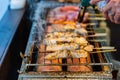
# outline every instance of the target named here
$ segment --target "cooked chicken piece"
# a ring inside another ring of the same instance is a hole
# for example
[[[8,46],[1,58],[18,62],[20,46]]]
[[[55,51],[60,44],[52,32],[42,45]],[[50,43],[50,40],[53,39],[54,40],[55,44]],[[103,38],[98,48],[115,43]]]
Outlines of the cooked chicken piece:
[[[52,39],[51,40],[49,39],[44,39],[43,42],[45,45],[52,46],[57,44],[56,40]]]
[[[56,57],[59,58],[67,58],[69,54],[70,53],[66,50],[64,50],[56,52],[58,53]]]
[[[92,45],[88,45],[84,47],[84,50],[89,51],[93,51],[94,46]]]
[[[59,50],[61,51],[58,50],[57,52],[53,53],[51,53],[45,56],[45,59],[50,59],[48,60],[52,59],[65,58],[71,57],[72,58],[84,58],[88,57],[88,52],[83,50],[70,51],[68,50]]]
[[[50,33],[46,35],[45,34],[45,38],[53,38],[55,36],[51,33]]]
[[[59,45],[54,45],[52,46],[48,46],[46,47],[46,51],[54,51],[61,50],[62,49],[62,45],[57,46]]]
[[[69,52],[66,50],[61,50],[63,51],[58,51],[54,53],[49,53],[49,54],[45,56],[45,59],[51,60],[54,59],[63,58],[67,58],[69,56]]]
[[[63,32],[52,32],[54,33],[49,33],[44,37],[47,38],[53,38],[64,37],[65,35],[65,33]]]
[[[50,59],[48,60],[52,59],[65,58],[71,57],[72,58],[87,58],[88,56],[88,52],[84,50],[75,50],[71,51],[67,50],[58,50],[57,52],[53,53],[51,53],[45,56],[45,59]]]
[[[69,25],[76,26],[77,23],[73,21],[64,21],[63,23],[64,25],[69,24]]]
[[[55,32],[53,33],[54,37],[58,37],[56,38],[60,37],[64,37],[65,33],[63,32]]]
[[[80,48],[79,47],[79,45],[74,43],[69,44],[65,43],[67,44],[57,45],[47,46],[46,49],[46,51],[52,51],[63,50],[67,49],[65,50],[70,50],[74,49],[72,50]]]
[[[79,35],[77,33],[69,32],[65,32],[65,33],[64,37],[68,38],[69,37],[75,37]]]
[[[86,58],[88,56],[88,52],[83,50],[78,50],[76,51],[71,51],[70,56],[71,54],[72,58],[83,58],[81,57]]]
[[[84,37],[80,37],[80,38],[77,37],[74,39],[75,43],[76,43],[82,46],[86,46],[88,43],[88,42]]]
[[[49,39],[50,40],[48,41],[53,40],[57,42],[73,42],[74,39],[71,37],[67,37],[69,38],[61,37],[63,38],[59,38]]]
[[[45,38],[62,38],[60,37],[64,38],[65,37],[66,38],[80,36],[76,33],[72,32],[52,32],[54,33],[50,33],[46,34]]]
[[[75,43],[70,43],[70,45],[71,49],[69,50],[72,50],[80,48],[79,47],[79,45]]]
[[[66,25],[65,24],[64,29],[69,30],[74,30],[75,28],[75,26],[71,25]]]

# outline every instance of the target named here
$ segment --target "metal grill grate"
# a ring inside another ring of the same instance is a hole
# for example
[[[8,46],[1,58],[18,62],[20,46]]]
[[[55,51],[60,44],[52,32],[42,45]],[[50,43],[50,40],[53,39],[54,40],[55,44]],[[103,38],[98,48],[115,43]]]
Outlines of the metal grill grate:
[[[87,55],[89,56],[85,58],[85,63],[82,63],[81,60],[83,58],[60,58],[52,60],[48,60],[44,59],[47,53],[51,53],[52,52],[47,52],[46,49],[46,45],[44,45],[44,39],[46,34],[48,34],[49,33],[44,31],[48,28],[48,26],[52,24],[48,24],[46,20],[47,18],[47,13],[52,9],[59,6],[71,5],[71,4],[69,3],[48,2],[43,1],[37,4],[37,8],[35,11],[34,17],[32,17],[33,23],[33,25],[31,31],[30,36],[26,50],[21,68],[19,78],[19,80],[49,80],[47,79],[54,80],[92,80],[111,80],[112,78],[111,70],[112,68],[112,63],[110,63],[108,57],[106,56],[108,52],[116,51],[114,50],[104,50],[96,49],[92,52]],[[105,37],[105,36],[103,37],[93,37],[87,38],[87,39],[91,45],[92,44],[97,48],[99,48],[103,46],[106,46],[106,42],[103,40]],[[61,70],[60,70],[52,71],[54,70],[48,71],[38,71],[38,68],[41,67],[46,67],[48,66],[61,67]],[[89,71],[72,71],[68,68],[72,67],[74,68],[75,66],[80,68],[82,66],[86,67],[91,70]],[[95,30],[97,27],[97,25],[90,25],[86,28],[88,31],[92,31],[93,32],[87,35],[93,35],[96,33]],[[41,45],[45,46],[44,50],[44,52],[41,52],[40,48],[40,44]],[[92,8],[87,9],[90,11],[92,10],[94,12]],[[96,21],[92,21],[94,22],[97,24],[99,23]],[[80,5],[76,3],[74,4],[72,4],[73,5]],[[39,62],[40,59],[42,59],[43,60]],[[75,63],[76,60],[79,63]],[[46,62],[49,61],[49,63]],[[57,63],[54,62],[56,61]]]

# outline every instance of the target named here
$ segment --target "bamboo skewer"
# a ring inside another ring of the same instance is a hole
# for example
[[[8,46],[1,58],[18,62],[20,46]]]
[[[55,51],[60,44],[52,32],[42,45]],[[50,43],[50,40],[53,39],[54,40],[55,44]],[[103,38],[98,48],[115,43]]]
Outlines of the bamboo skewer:
[[[106,20],[106,18],[102,17],[96,17],[92,18],[88,18],[88,20]]]
[[[85,35],[87,37],[106,37],[107,35],[107,33],[97,33],[93,35],[82,34]],[[64,37],[68,37],[67,38],[72,37],[81,37],[83,35],[76,35],[74,34],[70,36],[65,36],[65,33],[64,36],[56,37],[59,39]],[[54,39],[53,38],[53,40],[54,40]],[[65,39],[66,39],[66,38],[65,38]]]
[[[107,36],[107,33],[97,33],[94,35],[87,35],[87,37],[102,37]]]
[[[103,46],[99,48],[93,48],[96,49],[107,49],[110,50],[108,49],[112,50],[116,48],[115,47]]]
[[[118,50],[115,49],[111,49],[113,50],[107,50],[99,51],[89,52],[92,53],[99,53],[110,52],[116,52]]]
[[[75,39],[73,38],[68,38],[70,37],[66,38],[62,37],[60,38],[50,39],[46,39],[44,40],[44,44],[49,45],[49,44],[56,45],[58,43],[62,42],[66,42],[71,43],[69,42],[74,42]],[[88,40],[86,41],[95,42],[106,42],[105,38],[104,40]],[[90,37],[95,37],[93,36],[87,36]]]
[[[48,34],[56,32],[61,32],[65,33],[66,31],[67,30],[54,30],[56,31],[46,32]],[[86,31],[88,32],[82,34],[91,33],[95,33],[95,31]],[[72,32],[76,33],[74,30],[73,31],[69,31],[70,32]],[[68,32],[68,31],[67,31],[67,32]]]
[[[92,48],[95,49],[99,49],[101,51],[88,51],[86,52],[93,53],[97,53],[110,52],[114,52],[118,50],[114,49],[114,47],[101,47],[99,48]],[[45,53],[50,52],[54,52],[59,50],[48,50],[46,51],[40,51],[40,53],[44,53],[47,52]],[[81,50],[79,48],[75,48],[77,49],[73,49],[76,50]],[[63,48],[63,50],[64,50],[64,49]],[[68,50],[69,50],[69,49],[68,48]]]
[[[94,42],[106,42],[108,40],[89,40],[87,41]]]
[[[102,14],[94,14],[90,13],[89,16],[101,17],[104,15]]]
[[[98,24],[96,23],[86,23],[86,25],[90,26],[94,26]]]

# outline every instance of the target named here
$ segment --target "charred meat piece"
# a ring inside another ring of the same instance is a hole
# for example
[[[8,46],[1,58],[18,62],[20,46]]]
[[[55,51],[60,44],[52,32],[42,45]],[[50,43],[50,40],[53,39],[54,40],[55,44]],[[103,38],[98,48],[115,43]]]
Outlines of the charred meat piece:
[[[75,43],[76,43],[82,46],[86,46],[88,43],[88,42],[84,37],[80,37],[80,38],[77,37],[74,39]]]

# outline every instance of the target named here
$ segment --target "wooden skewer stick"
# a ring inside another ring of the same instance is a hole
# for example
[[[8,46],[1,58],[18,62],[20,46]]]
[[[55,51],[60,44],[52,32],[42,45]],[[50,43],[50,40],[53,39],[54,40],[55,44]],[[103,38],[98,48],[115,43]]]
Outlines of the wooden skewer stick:
[[[106,18],[100,17],[97,17],[93,18],[88,18],[88,20],[106,20]]]
[[[87,41],[94,42],[106,42],[108,40],[104,39],[106,40],[89,40]]]
[[[116,52],[118,50],[115,49],[111,49],[113,50],[109,50],[99,51],[89,52],[92,53],[99,53],[110,52]]]
[[[89,53],[93,53],[106,52],[114,52],[118,50],[114,49],[114,47],[102,47],[98,48],[92,48],[95,49],[99,49],[103,51],[95,51]],[[57,51],[59,50],[54,50],[56,49],[52,50],[42,51],[39,52],[42,53],[46,53],[44,52],[48,53],[52,53]],[[74,51],[81,50],[77,48],[73,50],[76,50]],[[70,50],[69,48],[68,50]]]
[[[93,48],[96,49],[103,49],[104,50],[105,49],[110,50],[108,49],[113,50],[115,49],[115,47],[103,46],[104,47]]]
[[[54,30],[56,31],[47,32],[47,34],[50,34],[56,32],[61,32],[66,33],[66,31],[67,30]],[[87,30],[86,33],[82,32],[80,32],[84,34],[89,33],[95,33],[95,31],[91,31]],[[68,32],[72,32],[76,33],[74,29],[73,31],[67,31]]]
[[[62,39],[59,38],[57,39],[50,39],[52,40],[56,42],[57,43],[52,42],[49,43],[51,44],[53,44],[54,45],[58,43],[67,42],[69,43],[74,42],[74,37],[73,39],[69,38],[65,39],[67,38],[60,38]],[[86,41],[95,42],[106,42],[108,40],[88,40]],[[50,44],[48,43],[44,43],[47,45]],[[50,41],[49,39],[48,41]]]
[[[103,37],[107,36],[107,33],[97,33],[93,35],[89,35],[83,34],[86,35],[86,37]],[[82,37],[79,35],[74,35],[74,34],[70,36],[63,36],[66,37]],[[62,37],[61,35],[59,38],[58,36],[58,39]]]
[[[86,25],[92,26],[97,25],[97,23],[86,23]]]
[[[103,37],[108,35],[105,33],[97,33],[94,35],[87,35],[87,37]]]
[[[101,17],[104,15],[102,14],[91,14],[93,13],[89,14],[89,16]]]

